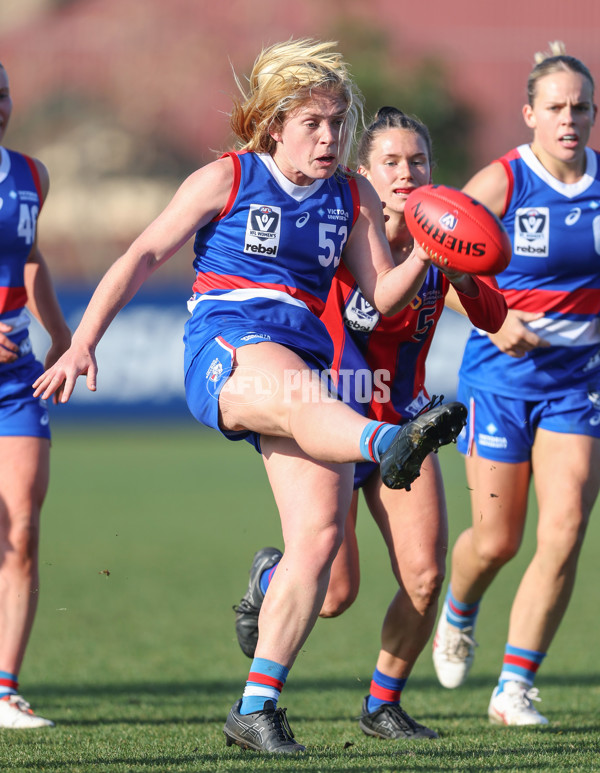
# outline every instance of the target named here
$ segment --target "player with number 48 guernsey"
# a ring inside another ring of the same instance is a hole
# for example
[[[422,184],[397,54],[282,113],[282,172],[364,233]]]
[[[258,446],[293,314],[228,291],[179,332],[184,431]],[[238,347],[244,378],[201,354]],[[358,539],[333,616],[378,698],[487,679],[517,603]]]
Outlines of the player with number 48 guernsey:
[[[3,149],[0,165],[0,231],[1,235],[0,248],[2,255],[0,266],[0,320],[12,328],[9,338],[22,349],[24,342],[28,342],[28,316],[23,314],[27,299],[24,280],[24,268],[35,238],[37,218],[42,202],[38,171],[32,159],[15,151]],[[32,359],[31,346],[20,352],[21,356],[28,355]]]
[[[30,310],[51,337],[45,364],[50,365],[69,347],[70,335],[56,298],[47,266],[37,244],[37,218],[49,186],[47,168],[39,161],[0,145],[0,459],[0,556],[0,728],[33,729],[53,726],[52,721],[34,713],[29,704],[19,693],[19,674],[34,620],[39,593],[38,548],[40,512],[48,486],[50,443],[49,417],[45,401],[33,395],[32,383],[43,371],[42,364],[35,359],[29,337]],[[0,144],[3,140],[13,110],[7,72],[0,63]]]

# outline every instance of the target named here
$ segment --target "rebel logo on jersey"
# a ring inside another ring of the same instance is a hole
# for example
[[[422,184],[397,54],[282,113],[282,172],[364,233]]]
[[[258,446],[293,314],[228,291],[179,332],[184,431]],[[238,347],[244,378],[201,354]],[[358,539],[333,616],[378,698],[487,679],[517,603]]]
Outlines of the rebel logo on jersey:
[[[255,204],[250,204],[246,228],[244,252],[271,256],[276,258],[278,251],[280,238],[281,212],[280,207]]]
[[[373,331],[377,325],[380,319],[380,313],[369,304],[357,287],[343,312],[344,324],[350,329],[358,332],[369,333]]]
[[[550,225],[550,211],[548,207],[540,207],[532,208],[518,208],[515,214],[514,255],[529,255],[535,257],[548,257]]]

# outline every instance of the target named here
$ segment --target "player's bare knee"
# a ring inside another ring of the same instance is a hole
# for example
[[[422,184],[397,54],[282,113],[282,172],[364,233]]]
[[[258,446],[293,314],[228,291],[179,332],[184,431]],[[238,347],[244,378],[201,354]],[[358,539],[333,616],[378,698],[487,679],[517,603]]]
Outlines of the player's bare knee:
[[[332,588],[331,585],[328,591],[322,607],[319,616],[323,618],[332,618],[342,615],[355,601],[358,594],[358,587],[350,581],[346,583],[339,584]]]
[[[405,588],[416,610],[421,614],[425,614],[438,600],[440,596],[445,576],[444,571],[433,567],[427,569],[419,574],[415,581],[408,584]]]
[[[567,570],[570,566],[574,568],[577,562],[585,534],[585,525],[570,525],[566,524],[563,529],[538,536],[537,555],[543,557],[545,562],[557,568],[558,573]]]
[[[36,565],[39,547],[39,541],[40,531],[38,526],[29,519],[22,519],[11,525],[10,531],[4,537],[0,546],[0,560],[3,566],[8,566],[28,572],[31,567]]]
[[[344,531],[343,526],[334,521],[322,526],[317,526],[313,529],[308,529],[303,536],[298,535],[291,546],[286,544],[286,552],[290,558],[295,553],[305,567],[307,571],[312,571],[319,575],[329,571],[343,540]]]
[[[477,555],[480,565],[485,569],[498,569],[514,558],[518,551],[521,543],[520,539],[516,539],[511,535],[507,535],[506,540],[499,540],[482,544],[477,547]]]
[[[323,555],[326,561],[328,569],[333,562],[342,544],[344,535],[344,525],[332,524],[322,532],[320,542],[320,547]]]

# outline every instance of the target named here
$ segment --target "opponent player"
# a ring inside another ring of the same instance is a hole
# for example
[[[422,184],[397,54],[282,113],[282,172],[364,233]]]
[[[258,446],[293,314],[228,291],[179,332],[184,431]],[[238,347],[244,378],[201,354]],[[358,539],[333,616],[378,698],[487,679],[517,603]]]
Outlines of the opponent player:
[[[410,492],[383,487],[374,462],[356,464],[352,502],[347,518],[343,543],[333,563],[327,595],[320,615],[334,618],[349,608],[358,594],[360,578],[356,524],[359,490],[363,492],[371,513],[384,538],[399,587],[386,614],[381,635],[381,647],[368,696],[364,699],[360,726],[366,734],[390,739],[435,738],[438,734],[413,720],[400,705],[401,694],[416,660],[431,635],[437,612],[437,602],[444,576],[448,536],[446,510],[440,467],[436,454],[431,454],[422,465],[420,477],[412,484]],[[386,318],[369,304],[343,262],[336,273],[322,318],[335,345],[333,367],[340,396],[356,410],[380,421],[404,424],[427,407],[429,398],[425,386],[425,361],[450,286],[474,325],[493,332],[500,328],[506,315],[506,304],[500,292],[476,277],[457,273],[445,276],[440,269],[431,265],[419,290],[404,311]],[[411,253],[415,244],[404,220],[404,206],[412,190],[431,181],[432,145],[427,126],[393,107],[382,107],[362,135],[358,148],[359,171],[372,183],[385,206],[386,234],[395,263],[400,265]],[[259,609],[281,554],[276,548],[266,548],[255,554],[247,593],[236,608],[236,630],[242,651],[252,657],[257,639]]]
[[[32,312],[50,334],[51,342],[45,365],[50,366],[69,346],[70,334],[57,301],[48,269],[37,243],[37,218],[49,187],[48,172],[41,162],[0,146],[0,456],[2,460],[0,467],[0,727],[24,729],[52,726],[53,722],[35,714],[18,690],[19,674],[34,620],[39,594],[38,551],[41,509],[48,488],[50,436],[47,408],[42,400],[33,396],[32,382],[44,370],[32,352],[28,330],[30,319],[26,307]],[[0,143],[4,138],[13,107],[7,72],[0,63]]]
[[[276,703],[293,662],[313,626],[325,597],[331,564],[341,542],[352,491],[353,462],[365,458],[381,462],[382,477],[390,486],[409,486],[428,452],[457,436],[465,421],[466,409],[458,403],[438,407],[405,427],[369,420],[329,394],[319,375],[332,361],[332,343],[319,316],[342,254],[371,304],[385,314],[400,309],[413,298],[430,266],[425,251],[415,250],[395,268],[386,239],[380,201],[368,180],[351,176],[340,166],[347,154],[360,109],[360,96],[334,43],[303,40],[277,44],[261,52],[248,79],[249,90],[234,107],[230,122],[244,152],[228,153],[189,176],[166,208],[107,272],[92,297],[67,353],[36,382],[36,395],[60,394],[62,403],[69,399],[78,376],[86,372],[88,388],[95,391],[97,370],[94,351],[111,320],[149,276],[195,233],[196,279],[185,336],[185,379],[187,400],[194,417],[232,439],[247,438],[260,448],[280,515],[285,546],[280,571],[261,613],[261,632],[243,697],[232,707],[224,727],[227,743],[269,752],[296,753],[305,749],[294,740],[283,710]]]
[[[548,721],[532,703],[540,698],[532,682],[565,613],[573,587],[581,544],[600,483],[600,245],[598,238],[600,175],[597,153],[586,147],[596,113],[593,76],[581,61],[565,54],[563,44],[552,44],[552,55],[538,54],[528,82],[528,102],[523,109],[525,123],[533,132],[532,143],[520,146],[479,172],[465,188],[501,216],[514,244],[511,264],[497,279],[509,305],[508,318],[497,335],[470,334],[461,368],[459,396],[470,405],[468,430],[459,441],[459,449],[466,454],[466,472],[471,493],[473,525],[460,535],[453,549],[450,585],[434,641],[433,659],[440,682],[449,689],[463,684],[473,660],[475,624],[481,598],[503,565],[518,552],[525,524],[529,486],[533,477],[538,506],[537,549],[525,572],[512,605],[506,647],[500,677],[489,704],[489,720],[508,725],[544,725]]]

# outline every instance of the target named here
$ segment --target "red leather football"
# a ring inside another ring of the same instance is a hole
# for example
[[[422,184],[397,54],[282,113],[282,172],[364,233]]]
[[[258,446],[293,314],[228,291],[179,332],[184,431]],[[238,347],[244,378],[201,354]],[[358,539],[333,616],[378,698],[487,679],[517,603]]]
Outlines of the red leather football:
[[[449,186],[431,184],[414,189],[406,201],[404,212],[406,223],[415,240],[427,251],[432,261],[441,267],[472,274],[491,275],[501,272],[508,266],[512,253],[510,239],[500,220],[484,205],[465,193]]]

